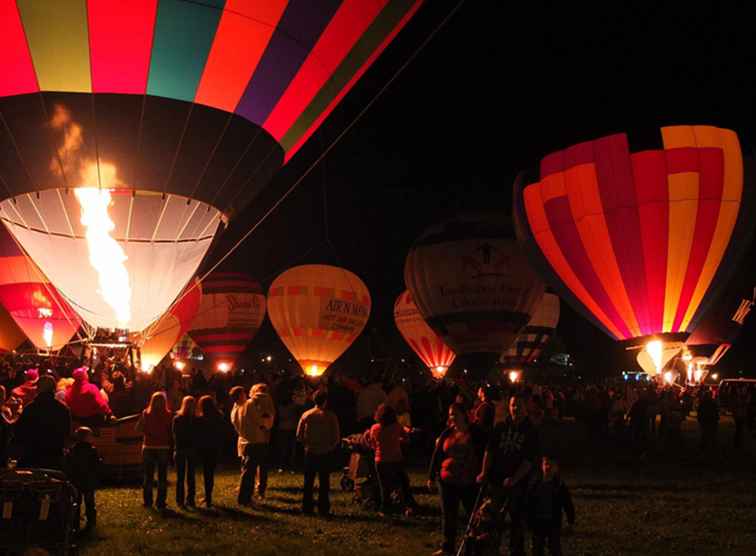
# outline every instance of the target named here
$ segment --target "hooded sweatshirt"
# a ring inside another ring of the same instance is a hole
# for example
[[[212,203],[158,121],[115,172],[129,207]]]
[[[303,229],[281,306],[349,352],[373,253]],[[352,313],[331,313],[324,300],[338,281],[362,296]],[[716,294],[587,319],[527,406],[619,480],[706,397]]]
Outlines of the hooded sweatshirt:
[[[65,402],[68,406],[74,418],[86,418],[93,417],[97,415],[110,415],[111,411],[107,401],[102,395],[97,387],[93,384],[89,383],[86,370],[78,369],[73,373],[74,379],[74,383],[66,389]]]
[[[243,457],[246,444],[269,444],[271,431],[275,416],[275,407],[271,396],[264,392],[256,392],[244,404],[235,406],[231,415],[232,422],[239,436],[237,445],[239,457]]]

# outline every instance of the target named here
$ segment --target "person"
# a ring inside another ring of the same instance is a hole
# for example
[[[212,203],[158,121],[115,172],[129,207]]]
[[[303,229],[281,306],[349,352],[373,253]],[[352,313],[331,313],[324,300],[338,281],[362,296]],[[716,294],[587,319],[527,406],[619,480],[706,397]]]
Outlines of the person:
[[[300,407],[294,402],[290,389],[283,394],[281,402],[278,406],[278,421],[277,426],[274,432],[274,445],[276,449],[276,460],[280,471],[287,469],[294,471],[296,455],[296,431],[299,418]]]
[[[401,444],[405,431],[398,422],[396,414],[392,407],[386,403],[382,403],[377,408],[374,418],[376,422],[365,434],[365,444],[373,449],[381,496],[379,513],[388,513],[391,509],[391,492],[396,485],[400,487],[407,511],[411,512],[415,505],[410,489],[409,478],[404,468],[404,461]]]
[[[165,509],[167,494],[167,468],[172,437],[172,415],[167,406],[167,398],[165,392],[159,391],[152,394],[149,405],[141,414],[136,424],[136,430],[143,433],[143,444],[142,448],[144,471],[143,494],[143,502],[145,507],[151,507],[153,502],[153,490],[155,470],[157,466],[158,481],[156,507],[160,510]]]
[[[86,525],[83,531],[87,532],[92,530],[96,525],[96,510],[95,493],[97,486],[97,482],[99,459],[98,453],[92,442],[93,431],[88,427],[83,426],[77,428],[74,434],[74,443],[69,450],[66,459],[66,474],[78,491],[78,503],[77,508],[81,510],[82,498],[85,506]],[[78,529],[79,514],[77,514],[76,525]]]
[[[716,449],[717,443],[717,433],[720,416],[718,406],[709,390],[704,390],[699,403],[697,418],[699,423],[701,434],[701,449],[712,451]]]
[[[442,519],[442,527],[444,539],[441,549],[434,553],[437,556],[454,553],[457,531],[458,510],[461,502],[469,516],[473,514],[477,491],[475,481],[477,472],[480,467],[479,446],[485,442],[485,432],[475,425],[469,422],[464,406],[454,403],[449,408],[448,428],[443,431],[436,442],[429,469],[428,489],[432,489],[435,481],[437,481],[441,499]]]
[[[254,479],[259,468],[258,497],[264,498],[267,485],[267,468],[270,436],[275,416],[275,410],[273,402],[264,383],[258,383],[251,388],[249,399],[243,404],[235,405],[232,411],[232,422],[239,436],[237,446],[239,455],[242,459],[242,468],[237,502],[241,505],[250,505],[252,501],[253,485]]]
[[[562,513],[566,513],[568,528],[571,530],[575,522],[575,511],[569,489],[560,476],[558,460],[554,455],[541,457],[541,473],[534,476],[529,486],[528,493],[528,509],[529,523],[533,538],[533,556],[543,556],[546,543],[548,544],[550,555],[555,556],[562,556],[561,545]]]
[[[525,498],[528,480],[537,462],[539,447],[539,439],[537,430],[527,416],[526,402],[519,393],[509,399],[509,418],[494,428],[484,454],[482,469],[476,480],[482,484],[487,481],[498,499],[508,498],[508,512],[511,518],[510,539],[510,553],[514,556],[523,556],[525,552],[524,545]]]
[[[112,413],[107,401],[95,384],[89,382],[87,367],[81,367],[74,370],[72,374],[74,381],[66,390],[65,401],[71,412],[73,419],[94,426],[102,424]]]
[[[332,411],[328,409],[328,396],[325,390],[317,390],[314,395],[315,407],[305,412],[301,417],[297,425],[296,438],[304,447],[305,459],[303,499],[303,513],[312,514],[314,509],[313,492],[315,476],[317,475],[319,483],[318,502],[318,511],[321,516],[328,516],[330,512],[330,501],[329,497],[330,483],[330,473],[334,467],[334,453],[340,441],[340,428],[338,419]]]
[[[748,414],[749,399],[747,387],[738,387],[735,393],[733,407],[733,416],[735,424],[735,433],[733,439],[734,449],[741,449],[743,445],[744,436]]]
[[[356,400],[356,415],[358,423],[362,430],[370,426],[378,406],[385,402],[387,397],[382,387],[381,383],[377,381],[373,381],[359,391]]]
[[[19,460],[19,467],[36,467],[63,470],[64,447],[71,430],[71,416],[68,408],[62,403],[55,399],[55,381],[50,375],[44,375],[38,379],[37,386],[38,392],[34,400],[25,407],[16,424],[14,440],[21,450],[22,454]]]
[[[176,468],[176,502],[179,507],[184,507],[185,503],[190,507],[195,507],[196,486],[195,477],[195,449],[194,428],[195,398],[191,396],[184,396],[179,409],[173,418],[172,428],[174,447],[174,461]]]
[[[39,372],[37,368],[30,368],[25,371],[24,376],[24,382],[19,386],[12,390],[13,395],[21,401],[23,407],[25,407],[31,403],[36,397],[38,393],[38,388]]]
[[[220,452],[223,444],[225,429],[222,415],[218,409],[213,398],[209,395],[204,395],[199,399],[194,427],[196,432],[195,439],[197,461],[202,467],[204,486],[204,502],[207,508],[212,507],[215,470]]]
[[[483,385],[479,387],[477,394],[477,401],[471,412],[471,421],[483,430],[489,432],[493,429],[495,416],[495,407],[493,402],[496,398],[496,392],[494,387],[489,385]]]
[[[112,391],[110,394],[109,404],[114,416],[120,418],[134,413],[133,409],[134,405],[133,400],[133,388],[126,389],[126,379],[123,373],[119,371],[115,371],[112,376]]]
[[[10,444],[12,430],[12,426],[14,422],[13,413],[6,407],[6,390],[4,386],[0,385],[0,469],[7,467],[8,457],[8,448]]]

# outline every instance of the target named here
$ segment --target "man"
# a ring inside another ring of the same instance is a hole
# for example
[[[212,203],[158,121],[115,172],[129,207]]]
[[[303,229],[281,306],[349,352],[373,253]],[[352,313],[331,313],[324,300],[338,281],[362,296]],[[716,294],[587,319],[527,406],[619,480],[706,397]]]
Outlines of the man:
[[[55,389],[55,381],[51,376],[45,375],[40,377],[37,384],[38,390],[37,396],[24,410],[17,422],[16,427],[15,440],[22,449],[22,455],[19,462],[19,467],[33,467],[55,469],[63,469],[64,444],[71,430],[71,417],[68,408],[54,397]]]
[[[511,517],[510,552],[511,556],[524,556],[525,502],[528,480],[537,462],[539,447],[539,439],[537,430],[527,416],[526,401],[521,395],[515,395],[509,399],[509,417],[494,428],[484,455],[482,470],[477,479],[479,483],[489,481],[493,494],[501,497],[508,496],[508,511]]]
[[[303,444],[305,453],[304,487],[303,500],[303,513],[312,514],[314,509],[313,492],[315,475],[317,474],[319,483],[318,506],[319,515],[328,516],[330,512],[329,490],[330,473],[333,469],[334,452],[340,441],[340,431],[339,422],[335,414],[327,408],[328,394],[323,390],[319,390],[313,395],[316,406],[303,414],[297,426],[297,439]]]

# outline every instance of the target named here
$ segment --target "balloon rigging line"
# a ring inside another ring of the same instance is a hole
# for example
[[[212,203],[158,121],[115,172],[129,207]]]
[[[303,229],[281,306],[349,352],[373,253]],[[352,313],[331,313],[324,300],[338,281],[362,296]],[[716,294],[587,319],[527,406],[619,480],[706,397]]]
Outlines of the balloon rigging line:
[[[166,178],[163,188],[163,198],[166,195],[168,186],[173,176],[177,162],[181,152],[181,148],[187,132],[195,104],[191,103],[188,110],[180,137]]]
[[[263,167],[270,157],[275,151],[277,145],[273,144],[269,152],[265,157],[260,163],[255,170],[245,182],[243,186],[239,188],[237,192],[227,205],[226,210],[233,205],[238,198],[241,193],[247,190],[248,186],[257,175]]]
[[[225,187],[230,180],[233,175],[238,167],[244,159],[254,143],[262,132],[262,128],[258,128],[258,129],[254,136],[250,140],[244,150],[242,154],[232,168],[230,172],[223,182],[216,190],[214,195],[209,204],[214,206],[217,198],[220,193]]]
[[[230,112],[223,129],[207,159],[207,160],[201,172],[199,173],[197,181],[189,197],[190,198],[194,198],[195,194],[204,178],[211,163],[229,127],[234,115]]]

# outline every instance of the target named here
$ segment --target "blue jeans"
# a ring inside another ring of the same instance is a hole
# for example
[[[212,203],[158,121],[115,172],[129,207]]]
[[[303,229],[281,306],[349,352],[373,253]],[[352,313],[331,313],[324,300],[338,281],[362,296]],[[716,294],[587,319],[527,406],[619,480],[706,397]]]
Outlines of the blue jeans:
[[[143,501],[146,506],[151,506],[153,501],[153,489],[155,468],[157,467],[158,478],[156,507],[161,508],[166,507],[167,485],[167,468],[169,453],[169,449],[165,448],[143,448],[144,477],[143,488]]]
[[[257,443],[259,444],[248,444],[245,448],[242,464],[238,502],[240,504],[246,504],[250,502],[252,496],[254,483],[258,468],[260,471],[260,476],[258,488],[258,493],[263,497],[267,486],[269,449],[269,444]]]
[[[196,485],[195,470],[195,453],[191,450],[177,450],[174,455],[174,459],[176,467],[177,480],[176,481],[176,502],[180,507],[186,501],[188,505],[193,506],[195,503]],[[187,489],[186,500],[185,497],[185,481]]]

